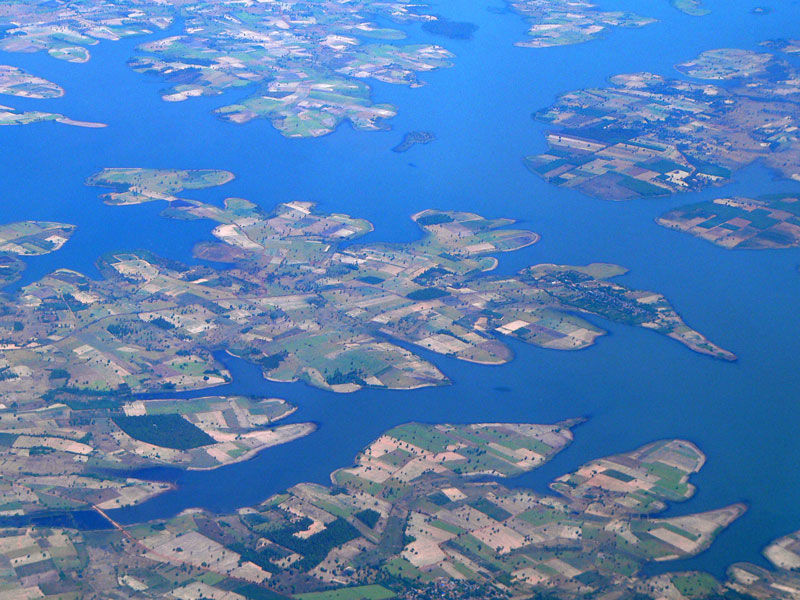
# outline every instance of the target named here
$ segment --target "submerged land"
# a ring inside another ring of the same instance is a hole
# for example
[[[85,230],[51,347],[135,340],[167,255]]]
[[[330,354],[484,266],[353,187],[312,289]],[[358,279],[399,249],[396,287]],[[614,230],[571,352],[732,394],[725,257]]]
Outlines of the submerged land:
[[[698,600],[711,597],[738,600],[753,598],[795,598],[800,590],[800,535],[792,534],[776,541],[764,551],[772,569],[741,563],[733,565],[725,582],[701,572],[669,572],[653,577],[641,574],[645,564],[691,557],[711,545],[717,535],[747,509],[742,503],[668,519],[657,515],[670,504],[690,499],[695,489],[688,479],[704,465],[705,455],[688,440],[661,440],[626,453],[594,460],[552,482],[552,495],[503,486],[498,480],[536,469],[572,442],[574,421],[548,425],[489,423],[463,425],[410,423],[390,429],[362,451],[351,466],[333,472],[330,486],[306,483],[295,485],[258,505],[223,515],[193,509],[170,519],[92,531],[35,526],[0,531],[0,580],[8,597],[155,598],[217,598],[229,600],[294,598],[298,600],[464,598],[589,598]]]
[[[608,87],[570,92],[561,96],[554,105],[536,114],[536,118],[554,126],[547,134],[548,152],[525,159],[529,169],[551,183],[606,200],[620,200],[698,190],[730,182],[735,171],[758,160],[784,178],[800,180],[800,139],[797,134],[800,97],[800,74],[794,66],[775,54],[733,49],[705,51],[695,60],[677,67],[688,76],[706,81],[690,82],[649,73],[641,73],[613,76]],[[724,86],[710,83],[722,80],[727,82]]]
[[[704,16],[712,12],[704,6],[703,0],[670,0],[672,6],[684,13],[693,16]]]

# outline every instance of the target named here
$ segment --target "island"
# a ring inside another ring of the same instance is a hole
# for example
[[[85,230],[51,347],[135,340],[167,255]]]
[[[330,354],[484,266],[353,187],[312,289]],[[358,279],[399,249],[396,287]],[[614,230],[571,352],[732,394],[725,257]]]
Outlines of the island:
[[[705,51],[692,60],[676,65],[677,70],[693,78],[707,80],[725,80],[763,77],[774,60],[774,55],[770,53],[736,49],[724,48]]]
[[[571,0],[508,0],[509,8],[530,23],[528,34],[531,39],[514,44],[521,47],[539,48],[583,43],[599,37],[609,28],[614,27],[638,28],[653,23],[655,19],[620,11],[605,11],[588,1],[575,2]]]
[[[507,219],[487,219],[471,213],[428,210],[411,216],[425,234],[417,243],[353,245],[351,241],[373,230],[370,222],[339,214],[317,214],[310,203],[294,202],[281,205],[271,214],[242,199],[229,199],[220,207],[177,196],[176,182],[165,195],[164,182],[187,176],[187,172],[140,169],[106,169],[87,180],[90,185],[110,186],[117,190],[103,197],[111,204],[167,200],[164,216],[181,219],[207,218],[220,223],[212,232],[219,242],[199,244],[194,255],[230,266],[224,279],[210,271],[198,280],[180,267],[139,252],[117,254],[104,258],[102,268],[114,285],[152,288],[147,282],[167,277],[164,283],[198,296],[229,298],[241,288],[238,321],[247,318],[247,327],[225,318],[211,317],[214,327],[201,327],[196,336],[217,347],[221,342],[234,354],[263,365],[267,377],[282,381],[302,380],[327,389],[350,391],[365,386],[403,388],[442,384],[446,381],[435,367],[388,341],[392,338],[475,363],[498,364],[511,360],[511,351],[497,338],[498,333],[553,349],[578,349],[590,345],[603,331],[574,314],[580,312],[651,329],[677,339],[694,350],[729,359],[734,357],[686,326],[661,295],[630,290],[606,280],[626,271],[615,265],[566,266],[541,264],[524,270],[511,279],[490,276],[499,261],[493,255],[526,247],[539,240],[534,232],[506,228],[514,222]],[[193,308],[185,306],[187,322],[208,319],[206,307]],[[204,171],[188,175],[193,186],[199,177],[214,179]],[[269,303],[244,301],[250,297],[270,297]],[[220,316],[232,309],[222,302]],[[231,175],[220,171],[220,181]],[[176,330],[187,329],[176,322]]]
[[[91,122],[73,120],[61,114],[38,111],[26,111],[20,112],[11,107],[0,105],[0,126],[17,125],[26,125],[35,123],[52,121],[63,124],[91,128],[102,128],[107,126],[103,123]]]
[[[402,45],[393,43],[407,36],[403,31],[376,25],[375,18],[399,24],[411,22],[447,23],[421,11],[424,7],[412,2],[395,2],[377,6],[363,0],[347,3],[296,1],[280,3],[242,3],[237,0],[184,2],[177,6],[155,0],[97,1],[88,10],[63,1],[45,4],[10,0],[0,13],[0,25],[7,25],[0,38],[0,49],[12,52],[48,51],[54,58],[81,63],[90,59],[89,47],[103,40],[116,40],[167,29],[180,14],[181,33],[142,45],[129,64],[136,72],[157,74],[171,86],[162,93],[163,100],[174,102],[243,87],[257,88],[253,96],[219,108],[216,113],[223,119],[240,124],[255,118],[267,118],[287,137],[314,137],[330,133],[343,121],[349,121],[356,129],[380,129],[397,111],[392,105],[373,102],[365,79],[414,86],[422,85],[416,74],[449,65],[451,55],[446,49],[430,44]]]
[[[733,172],[758,160],[785,178],[800,179],[800,140],[795,134],[798,107],[800,103],[800,71],[778,56],[732,49],[704,52],[695,60],[677,67],[691,76],[730,81],[725,86],[667,78],[649,72],[614,76],[609,87],[570,92],[561,96],[553,106],[535,114],[536,118],[558,128],[547,132],[548,152],[526,158],[528,169],[551,183],[580,191],[591,196],[611,200],[621,200],[699,190],[711,185],[730,183]]]
[[[761,45],[770,49],[779,51],[788,54],[795,54],[800,53],[800,39],[774,39],[761,42]]]
[[[315,213],[312,203],[290,202],[268,213],[246,199],[228,198],[222,206],[191,200],[181,192],[228,182],[233,175],[224,171],[168,171],[145,169],[107,169],[90,178],[88,183],[114,189],[103,197],[109,203],[166,202],[164,216],[180,219],[209,219],[218,223],[212,232],[217,241],[198,243],[193,252],[205,262],[190,267],[141,250],[115,251],[99,259],[100,280],[63,268],[0,298],[0,341],[3,345],[0,390],[4,402],[23,407],[63,388],[87,398],[202,389],[229,381],[228,373],[211,352],[220,349],[261,367],[266,378],[280,382],[303,381],[315,387],[345,393],[367,388],[409,389],[446,384],[448,380],[435,365],[412,351],[413,346],[466,361],[489,365],[503,364],[514,358],[504,336],[554,350],[576,350],[591,346],[604,331],[585,316],[646,328],[713,357],[732,361],[736,357],[687,326],[665,298],[656,292],[632,290],[609,280],[626,272],[622,266],[603,264],[580,266],[538,264],[510,276],[493,276],[498,254],[527,247],[540,239],[535,232],[510,228],[512,219],[487,219],[472,213],[426,210],[412,216],[425,235],[411,244],[353,244],[353,240],[372,230],[370,222],[345,215]],[[16,277],[21,269],[18,251],[7,260],[9,277]]]
[[[432,132],[424,131],[411,131],[406,133],[402,141],[396,146],[392,148],[392,151],[398,153],[403,153],[409,151],[415,144],[427,144],[435,140],[436,136]]]
[[[740,197],[730,198],[722,198],[679,207],[661,215],[656,222],[663,226],[685,232],[728,249],[764,249],[797,247],[800,243],[800,194],[775,194],[754,199]]]
[[[330,485],[299,483],[255,506],[222,515],[191,509],[171,518],[127,526],[112,522],[104,529],[89,531],[43,526],[0,530],[0,579],[4,588],[19,595],[96,597],[92,589],[104,589],[104,597],[219,598],[229,600],[304,600],[457,598],[476,597],[496,599],[542,597],[567,600],[590,597],[691,600],[713,597],[734,600],[794,598],[800,588],[800,533],[779,538],[764,551],[772,569],[741,562],[732,565],[724,582],[702,572],[670,571],[651,577],[642,572],[647,564],[691,557],[709,547],[717,535],[746,511],[742,503],[669,518],[657,515],[671,504],[689,500],[696,491],[688,479],[702,468],[706,457],[691,441],[665,439],[625,453],[593,460],[550,484],[553,494],[542,494],[520,487],[505,487],[499,480],[537,469],[570,444],[577,420],[547,425],[516,423],[439,424],[408,423],[388,430],[359,453],[353,465],[333,472]]]

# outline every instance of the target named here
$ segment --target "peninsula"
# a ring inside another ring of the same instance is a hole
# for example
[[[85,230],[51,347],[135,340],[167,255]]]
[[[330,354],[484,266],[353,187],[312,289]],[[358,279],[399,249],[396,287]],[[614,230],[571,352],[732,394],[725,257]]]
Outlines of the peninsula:
[[[685,232],[728,249],[763,249],[797,247],[800,243],[800,196],[793,194],[778,194],[757,199],[743,198],[723,198],[679,207],[660,216],[656,221],[660,225]]]
[[[641,573],[646,564],[690,557],[711,546],[716,536],[747,509],[742,503],[676,517],[658,517],[669,504],[689,500],[695,491],[688,479],[702,467],[706,456],[689,441],[673,439],[651,443],[630,452],[592,461],[551,483],[554,496],[502,485],[499,481],[539,467],[572,442],[574,420],[550,425],[498,423],[458,424],[405,423],[384,433],[357,456],[353,465],[333,472],[329,486],[301,482],[255,506],[224,515],[192,510],[166,520],[94,532],[42,527],[0,531],[5,569],[0,571],[5,590],[48,597],[68,593],[88,598],[100,586],[106,597],[151,597],[300,600],[459,598],[474,596],[492,599],[542,597],[567,600],[611,595],[620,599],[791,598],[800,590],[798,533],[779,539],[764,552],[773,566],[772,570],[741,562],[732,566],[727,582],[699,572],[669,572],[652,577]]]
[[[785,178],[800,179],[800,139],[796,136],[798,107],[800,103],[800,72],[792,65],[773,54],[730,49],[706,51],[696,59],[677,67],[691,77],[731,81],[725,86],[666,78],[649,72],[613,76],[608,87],[570,92],[561,96],[553,106],[536,114],[536,118],[557,127],[547,133],[548,152],[525,159],[530,170],[551,183],[611,201],[700,190],[708,186],[728,183],[735,171],[758,160]]]

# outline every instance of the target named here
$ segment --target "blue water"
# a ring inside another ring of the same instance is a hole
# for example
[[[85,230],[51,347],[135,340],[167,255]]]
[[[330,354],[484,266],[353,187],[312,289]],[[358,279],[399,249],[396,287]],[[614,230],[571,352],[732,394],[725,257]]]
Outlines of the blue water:
[[[500,272],[508,273],[537,262],[577,263],[613,261],[631,268],[624,283],[665,293],[689,324],[740,356],[733,364],[706,358],[652,332],[597,321],[611,332],[594,347],[580,352],[547,351],[510,341],[517,359],[502,367],[481,367],[420,351],[454,381],[453,386],[409,392],[371,391],[339,396],[296,384],[266,383],[256,367],[225,357],[235,382],[217,391],[285,397],[300,407],[291,419],[318,421],[320,430],[306,438],[264,452],[247,462],[203,473],[156,469],[146,474],[175,481],[178,488],[138,507],[114,512],[114,518],[127,523],[171,515],[194,505],[221,512],[257,502],[299,481],[327,482],[330,471],[350,463],[355,453],[384,430],[403,421],[504,421],[550,422],[578,416],[590,418],[578,428],[575,443],[542,468],[511,483],[546,491],[548,481],[594,457],[628,450],[661,437],[684,437],[697,443],[709,456],[704,470],[693,479],[699,491],[692,501],[672,508],[669,514],[684,514],[745,500],[751,510],[719,537],[712,549],[682,565],[721,573],[734,560],[761,562],[760,549],[775,537],[800,528],[800,445],[797,441],[800,335],[797,306],[800,295],[800,251],[730,252],[655,225],[653,219],[669,207],[722,194],[756,194],[800,188],[800,184],[776,181],[758,164],[744,170],[725,188],[663,199],[611,204],[547,185],[524,168],[521,157],[544,150],[543,127],[529,117],[564,91],[603,84],[611,74],[646,70],[677,77],[672,66],[706,49],[727,46],[754,48],[760,39],[797,36],[800,2],[772,0],[769,16],[753,16],[749,10],[764,3],[747,0],[707,0],[713,15],[695,19],[671,9],[666,0],[601,2],[602,7],[634,10],[661,20],[639,30],[616,30],[589,44],[539,50],[514,47],[512,42],[525,39],[526,25],[517,16],[487,11],[501,2],[436,1],[434,11],[451,19],[476,23],[479,28],[470,42],[436,38],[410,25],[409,40],[439,42],[456,52],[455,67],[421,76],[429,84],[419,90],[375,83],[374,100],[399,106],[390,132],[364,133],[343,125],[332,135],[316,140],[284,140],[266,120],[238,126],[216,120],[210,110],[236,99],[242,92],[176,104],[163,103],[157,94],[163,83],[131,72],[125,65],[138,40],[100,44],[87,65],[66,64],[41,55],[0,54],[0,62],[17,65],[65,86],[65,98],[45,101],[3,99],[2,104],[64,113],[71,118],[107,122],[108,129],[92,130],[50,124],[0,129],[0,199],[3,220],[48,219],[78,224],[73,240],[57,253],[28,261],[25,284],[62,265],[95,275],[94,259],[107,250],[144,247],[190,263],[193,243],[210,237],[211,222],[175,222],[158,217],[162,206],[107,207],[96,198],[99,190],[82,186],[84,178],[104,166],[230,169],[238,178],[225,187],[192,195],[214,203],[229,195],[246,197],[266,207],[288,200],[313,200],[322,208],[370,218],[377,228],[366,240],[409,241],[419,235],[407,215],[427,207],[470,210],[493,216],[512,216],[544,236],[538,245],[501,257]],[[434,130],[438,140],[400,155],[390,151],[408,130]]]

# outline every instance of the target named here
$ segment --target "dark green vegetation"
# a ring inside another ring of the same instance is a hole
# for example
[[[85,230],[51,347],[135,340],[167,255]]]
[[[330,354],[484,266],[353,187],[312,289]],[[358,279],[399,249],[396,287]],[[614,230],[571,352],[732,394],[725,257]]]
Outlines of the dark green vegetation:
[[[800,196],[793,194],[775,194],[771,196],[762,196],[755,200],[747,198],[725,198],[679,207],[668,212],[656,219],[660,225],[686,232],[726,248],[753,249],[786,248],[800,245]]]
[[[427,144],[435,140],[436,136],[432,132],[422,131],[412,131],[407,133],[406,133],[402,141],[396,146],[392,148],[392,152],[401,153],[406,152],[412,148],[415,144]]]
[[[161,447],[185,450],[211,444],[215,442],[209,435],[179,415],[175,414],[164,414],[160,415],[128,416],[117,416],[113,418],[114,423],[130,436],[138,440]]]

